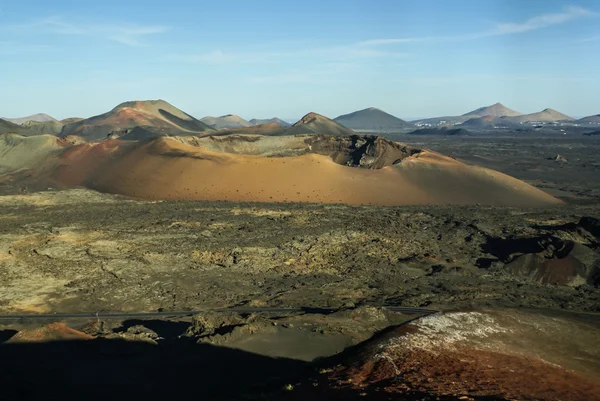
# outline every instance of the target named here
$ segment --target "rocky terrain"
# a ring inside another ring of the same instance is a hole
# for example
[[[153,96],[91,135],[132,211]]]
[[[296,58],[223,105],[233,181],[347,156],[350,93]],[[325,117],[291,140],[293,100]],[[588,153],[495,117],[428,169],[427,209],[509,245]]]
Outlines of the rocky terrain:
[[[598,289],[597,219],[597,206],[572,206],[527,210],[481,207],[354,207],[338,205],[281,204],[175,201],[148,202],[123,199],[86,190],[3,196],[0,259],[3,267],[0,307],[6,312],[129,311],[172,310],[235,306],[327,307],[368,302],[447,308],[478,306],[552,307],[598,312],[600,301]],[[559,275],[546,274],[547,263],[565,264]]]

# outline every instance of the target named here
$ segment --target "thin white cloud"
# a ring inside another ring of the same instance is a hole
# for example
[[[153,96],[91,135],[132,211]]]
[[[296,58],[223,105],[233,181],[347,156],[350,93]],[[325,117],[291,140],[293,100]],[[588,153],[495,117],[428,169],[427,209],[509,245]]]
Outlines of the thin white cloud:
[[[600,13],[595,12],[581,7],[573,7],[566,7],[562,13],[545,14],[539,15],[522,22],[501,23],[497,23],[492,29],[480,32],[476,32],[471,34],[407,38],[383,38],[367,40],[357,43],[363,46],[375,46],[422,42],[466,41],[496,36],[511,35],[537,30],[587,17],[599,17]]]
[[[104,39],[120,43],[129,46],[139,46],[144,44],[144,37],[167,32],[169,27],[157,25],[141,25],[125,23],[117,24],[107,24],[75,22],[66,22],[63,18],[54,16],[45,18],[26,24],[7,27],[13,31],[21,31],[30,34],[50,34],[80,36],[85,36]]]
[[[521,23],[501,23],[497,24],[496,28],[489,33],[489,35],[502,35],[522,33],[548,27],[554,25],[562,24],[577,19],[597,15],[596,13],[581,7],[567,7],[562,13],[546,14],[537,16],[529,19]]]

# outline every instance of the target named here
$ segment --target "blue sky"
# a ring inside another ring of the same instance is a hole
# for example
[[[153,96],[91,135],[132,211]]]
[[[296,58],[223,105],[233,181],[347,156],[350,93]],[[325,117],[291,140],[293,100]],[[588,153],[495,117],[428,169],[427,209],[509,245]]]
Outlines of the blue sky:
[[[293,120],[312,110],[331,117],[374,105],[402,118],[461,114],[498,101],[525,114],[550,107],[577,117],[600,113],[600,4],[595,0],[568,2],[548,0],[409,1],[405,0],[201,1],[54,1],[0,0],[0,116],[15,117],[44,111],[58,118],[99,114],[126,100],[162,98],[196,117],[234,113],[246,118],[280,117]]]

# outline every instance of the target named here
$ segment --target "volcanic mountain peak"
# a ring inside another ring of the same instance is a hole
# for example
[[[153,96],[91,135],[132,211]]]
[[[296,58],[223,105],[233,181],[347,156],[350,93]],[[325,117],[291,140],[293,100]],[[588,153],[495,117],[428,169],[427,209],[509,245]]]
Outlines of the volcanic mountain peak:
[[[139,100],[123,102],[114,108],[111,112],[117,112],[121,110],[132,109],[139,112],[147,113],[160,118],[164,118],[164,111],[179,118],[190,121],[194,120],[194,118],[167,102],[161,99],[156,100],[145,100],[141,101]]]
[[[105,139],[108,135],[121,134],[137,127],[143,127],[146,132],[152,135],[189,135],[212,130],[212,128],[163,100],[150,100],[146,101],[130,101],[122,103],[106,113],[65,125],[61,132],[61,136],[77,135],[89,140]]]
[[[523,114],[516,111],[508,108],[499,102],[492,105],[488,106],[481,107],[468,113],[462,116],[487,116],[489,115],[497,117],[508,116],[512,117],[513,116],[518,116]]]
[[[163,99],[156,99],[154,100],[140,100],[126,101],[116,106],[113,110],[121,108],[129,107],[136,108],[144,108],[148,106],[157,107],[174,107]]]
[[[555,110],[550,108],[543,109],[543,111],[522,116],[520,118],[525,118],[530,121],[553,121],[570,120],[574,120],[574,118],[559,112]]]
[[[333,120],[331,120],[317,113],[313,112],[309,112],[293,125],[293,126],[297,126],[310,123],[319,121],[319,120],[328,122]]]
[[[291,127],[285,131],[285,135],[310,134],[320,134],[343,135],[355,135],[356,133],[333,120],[314,112],[310,112],[304,116]]]

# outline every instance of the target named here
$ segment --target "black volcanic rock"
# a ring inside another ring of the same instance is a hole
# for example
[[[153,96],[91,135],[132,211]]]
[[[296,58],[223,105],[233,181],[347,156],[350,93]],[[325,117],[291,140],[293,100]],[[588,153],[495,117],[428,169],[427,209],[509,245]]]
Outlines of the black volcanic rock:
[[[470,135],[471,132],[463,128],[452,128],[443,127],[439,128],[430,128],[418,129],[407,134],[412,135],[433,135],[454,136],[463,136]]]

